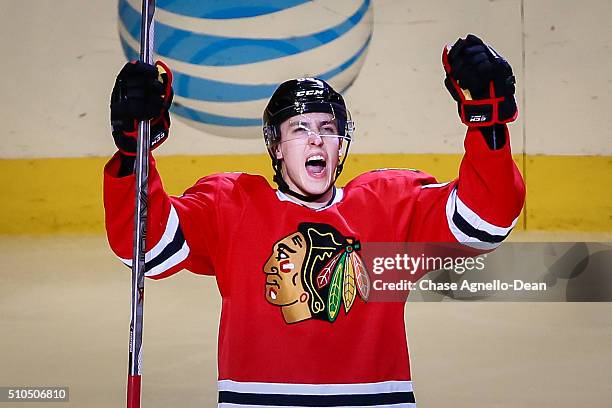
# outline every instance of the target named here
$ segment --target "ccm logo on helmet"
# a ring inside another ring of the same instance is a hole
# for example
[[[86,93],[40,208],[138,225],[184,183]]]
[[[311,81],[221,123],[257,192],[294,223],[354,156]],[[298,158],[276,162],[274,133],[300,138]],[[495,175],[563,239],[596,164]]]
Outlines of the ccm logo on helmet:
[[[323,95],[324,90],[308,90],[306,91],[300,91],[296,92],[296,96],[310,96]]]

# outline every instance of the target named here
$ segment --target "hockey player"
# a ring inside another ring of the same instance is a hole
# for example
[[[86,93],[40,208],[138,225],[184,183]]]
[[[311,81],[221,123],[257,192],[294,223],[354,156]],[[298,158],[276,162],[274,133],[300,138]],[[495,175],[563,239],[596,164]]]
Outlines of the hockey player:
[[[341,188],[334,184],[342,169],[355,128],[343,98],[324,81],[309,77],[281,83],[263,112],[264,137],[275,171],[276,190],[261,176],[234,173],[205,176],[178,198],[166,195],[153,158],[151,158],[146,276],[157,280],[183,270],[215,276],[222,299],[218,357],[219,407],[260,406],[330,406],[415,407],[404,324],[404,304],[398,303],[367,302],[371,284],[360,255],[361,242],[459,242],[492,250],[510,233],[524,202],[524,184],[511,156],[507,123],[517,117],[512,70],[505,60],[475,36],[470,35],[444,50],[445,84],[457,103],[461,120],[468,125],[463,158],[456,181],[441,184],[423,172],[407,170],[379,170],[360,175]],[[172,99],[170,71],[138,63],[128,63],[119,74],[111,98],[111,116],[114,138],[119,150],[104,168],[104,197],[107,233],[111,247],[126,265],[131,265],[133,217],[135,131],[137,120],[152,119],[152,148],[167,139],[169,123],[168,109]]]

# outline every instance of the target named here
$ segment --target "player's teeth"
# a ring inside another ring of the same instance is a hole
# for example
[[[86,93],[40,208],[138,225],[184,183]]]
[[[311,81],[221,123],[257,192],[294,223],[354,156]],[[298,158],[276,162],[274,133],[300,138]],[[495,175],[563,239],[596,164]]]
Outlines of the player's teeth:
[[[324,160],[323,156],[319,155],[317,155],[315,156],[309,157],[307,161],[309,162],[311,161],[315,161],[319,160],[323,161]]]

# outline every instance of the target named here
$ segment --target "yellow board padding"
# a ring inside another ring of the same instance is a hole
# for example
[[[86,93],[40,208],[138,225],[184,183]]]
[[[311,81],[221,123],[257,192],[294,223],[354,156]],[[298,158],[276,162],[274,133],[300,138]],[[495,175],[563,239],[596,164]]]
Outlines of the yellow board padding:
[[[0,234],[103,233],[102,170],[107,158],[90,157],[86,158],[29,159],[0,159],[0,179],[3,195],[0,205]],[[612,157],[594,156],[528,156],[523,170],[521,157],[514,158],[527,177],[526,226],[528,230],[585,231],[612,231]],[[266,176],[270,181],[272,173],[268,156],[262,155],[162,156],[156,159],[167,190],[170,194],[180,194],[202,176],[222,171],[243,171]],[[347,161],[340,182],[341,186],[356,175],[374,168],[417,168],[434,175],[441,181],[451,180],[457,175],[461,154],[352,154]],[[519,229],[524,224],[522,219],[518,224]]]
[[[612,231],[612,156],[541,156],[528,156],[526,162],[527,200],[526,210],[527,216],[527,229],[532,230],[579,231],[607,232]]]
[[[37,159],[22,159],[0,160],[0,184],[4,195],[0,201],[0,234],[39,234],[103,232],[102,169],[106,158],[85,158]]]

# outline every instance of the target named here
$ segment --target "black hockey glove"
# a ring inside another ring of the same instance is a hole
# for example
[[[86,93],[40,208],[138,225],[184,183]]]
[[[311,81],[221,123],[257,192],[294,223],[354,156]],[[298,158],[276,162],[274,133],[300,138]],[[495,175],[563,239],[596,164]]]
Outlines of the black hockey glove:
[[[462,122],[471,127],[484,127],[511,122],[516,119],[518,112],[514,96],[515,90],[515,79],[511,67],[507,61],[495,51],[476,36],[470,34],[464,39],[458,39],[452,47],[447,45],[443,51],[443,64],[446,72],[445,85],[458,104],[458,111]]]
[[[135,156],[139,121],[150,119],[150,127],[151,149],[157,148],[168,136],[170,124],[169,109],[173,100],[172,79],[172,74],[166,65],[159,61],[154,65],[146,64],[139,61],[133,61],[126,64],[119,73],[112,91],[110,103],[112,132],[116,146],[123,155]]]

